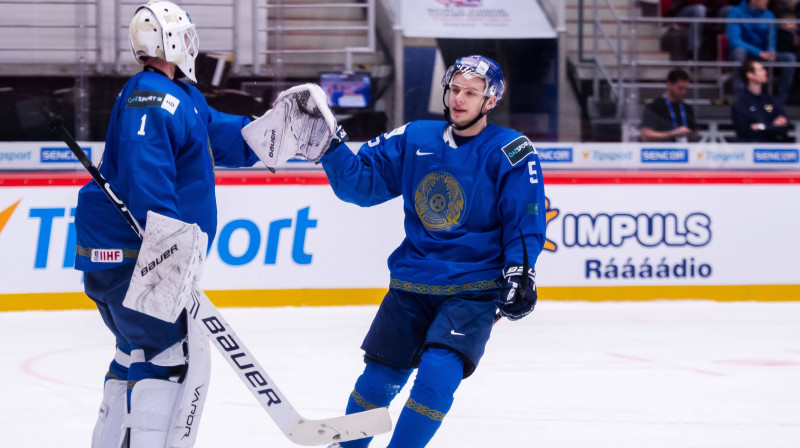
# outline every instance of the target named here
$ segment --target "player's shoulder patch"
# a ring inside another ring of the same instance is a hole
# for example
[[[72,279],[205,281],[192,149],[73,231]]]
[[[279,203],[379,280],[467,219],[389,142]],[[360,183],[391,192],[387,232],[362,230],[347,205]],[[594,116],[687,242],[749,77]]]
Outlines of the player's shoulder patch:
[[[158,107],[167,110],[170,114],[174,114],[178,107],[180,100],[171,94],[152,90],[134,90],[129,96],[126,101],[126,108],[137,108]]]
[[[531,141],[525,136],[519,136],[519,137],[502,147],[503,152],[511,164],[513,166],[523,159],[529,154],[536,154],[536,151]]]

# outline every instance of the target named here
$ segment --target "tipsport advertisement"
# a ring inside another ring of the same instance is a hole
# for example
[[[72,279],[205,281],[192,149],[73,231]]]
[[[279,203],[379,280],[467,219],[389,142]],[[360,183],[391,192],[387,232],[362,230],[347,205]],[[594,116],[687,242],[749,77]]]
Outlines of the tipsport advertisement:
[[[601,290],[649,287],[663,292],[678,287],[687,298],[723,299],[724,290],[713,291],[716,287],[746,286],[753,294],[745,298],[759,300],[759,288],[783,288],[788,294],[800,287],[800,232],[795,231],[800,218],[800,184],[789,182],[710,184],[661,183],[657,177],[634,184],[587,183],[545,175],[547,239],[536,264],[538,286],[542,296],[589,300]],[[218,291],[388,288],[389,275],[386,259],[404,237],[402,204],[399,198],[369,209],[342,202],[334,196],[329,185],[244,185],[219,185],[217,189],[219,212],[217,235],[210,245],[201,283],[203,289]],[[74,293],[83,291],[82,275],[74,270],[75,240],[74,212],[79,186],[0,186],[0,305],[11,296],[42,293]]]

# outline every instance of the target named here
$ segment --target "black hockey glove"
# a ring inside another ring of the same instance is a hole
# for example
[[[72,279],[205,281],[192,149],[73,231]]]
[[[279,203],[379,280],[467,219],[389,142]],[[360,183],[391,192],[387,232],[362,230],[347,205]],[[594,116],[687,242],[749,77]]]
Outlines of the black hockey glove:
[[[535,270],[530,268],[528,270],[527,275],[522,275],[525,269],[522,265],[514,264],[504,266],[503,273],[503,278],[500,282],[500,296],[498,300],[499,314],[513,321],[520,319],[531,313],[534,308],[538,298],[535,283]]]

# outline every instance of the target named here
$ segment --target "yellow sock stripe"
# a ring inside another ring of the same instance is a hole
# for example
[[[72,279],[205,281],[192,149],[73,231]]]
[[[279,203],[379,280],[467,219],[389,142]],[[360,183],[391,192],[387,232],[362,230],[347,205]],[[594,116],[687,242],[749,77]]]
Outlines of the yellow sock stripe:
[[[429,418],[435,421],[441,422],[447,414],[427,407],[421,404],[410,398],[409,398],[405,405],[405,407],[420,414]]]
[[[376,409],[378,406],[369,402],[363,398],[363,396],[354,389],[351,395],[354,401],[360,406],[366,410]]]

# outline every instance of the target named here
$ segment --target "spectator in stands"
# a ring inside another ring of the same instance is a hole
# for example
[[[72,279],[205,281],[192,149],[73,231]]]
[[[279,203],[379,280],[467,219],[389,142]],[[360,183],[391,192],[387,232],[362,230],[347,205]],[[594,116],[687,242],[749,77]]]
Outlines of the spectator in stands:
[[[646,142],[659,141],[669,141],[676,142],[697,141],[699,137],[692,107],[682,101],[687,92],[690,80],[689,76],[684,70],[674,69],[668,73],[666,84],[666,92],[659,97],[652,99],[646,107],[642,117],[640,136],[642,141]]]
[[[677,17],[695,19],[703,19],[707,17],[726,17],[729,6],[729,0],[673,0],[668,5],[664,15],[668,17]],[[687,23],[677,25],[681,27],[688,26],[688,39],[686,51],[686,59],[702,59],[704,55],[701,47],[704,41],[704,30],[707,34],[706,25],[702,22]],[[711,31],[715,36],[718,32],[713,29],[718,28],[718,24],[711,24]],[[662,0],[663,3],[669,0]]]
[[[674,17],[704,19],[707,15],[707,9],[705,4],[708,1],[702,0],[673,0],[667,12],[667,16]],[[693,59],[695,54],[699,50],[703,34],[703,22],[693,22],[688,24],[688,29],[687,59]]]
[[[777,32],[775,24],[759,23],[728,23],[726,27],[729,49],[728,59],[732,61],[743,61],[747,59],[753,59],[759,61],[771,61],[795,63],[798,59],[793,52],[776,52]],[[744,0],[737,6],[731,7],[728,13],[728,19],[775,19],[774,14],[767,9],[768,0]],[[793,67],[782,67],[780,71],[780,77],[777,87],[776,99],[782,103],[786,102],[791,89],[795,71]],[[738,94],[746,88],[740,77],[734,77],[734,94]]]
[[[777,28],[776,45],[777,52],[790,52],[797,55],[798,47],[800,44],[800,35],[797,34],[798,30],[798,26],[796,22],[789,23],[780,23]],[[789,13],[784,13],[779,15],[775,15],[780,19],[795,19],[794,15]]]
[[[763,91],[765,85],[768,81],[767,71],[760,62],[752,60],[745,60],[737,71],[742,82],[746,85],[746,89],[736,95],[732,110],[732,119],[737,136],[741,141],[758,142],[783,142],[790,141],[788,135],[788,120],[782,104]]]

